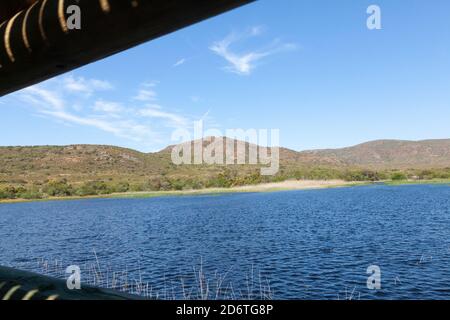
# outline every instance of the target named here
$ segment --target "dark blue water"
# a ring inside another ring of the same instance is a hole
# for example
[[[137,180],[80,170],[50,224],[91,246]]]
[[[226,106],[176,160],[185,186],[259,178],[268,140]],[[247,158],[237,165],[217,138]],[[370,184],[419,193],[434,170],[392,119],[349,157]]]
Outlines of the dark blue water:
[[[39,271],[38,259],[59,259],[64,266],[96,261],[103,270],[126,271],[128,276],[150,284],[155,293],[172,288],[171,297],[180,298],[178,284],[182,280],[195,291],[195,279],[201,266],[213,293],[214,279],[225,277],[220,289],[236,298],[243,297],[250,291],[270,292],[269,296],[279,299],[392,299],[450,299],[450,187],[442,185],[393,187],[376,186],[321,190],[211,196],[173,197],[146,199],[114,199],[44,202],[0,205],[0,264],[13,266]],[[381,267],[381,290],[368,290],[366,269],[372,264]]]

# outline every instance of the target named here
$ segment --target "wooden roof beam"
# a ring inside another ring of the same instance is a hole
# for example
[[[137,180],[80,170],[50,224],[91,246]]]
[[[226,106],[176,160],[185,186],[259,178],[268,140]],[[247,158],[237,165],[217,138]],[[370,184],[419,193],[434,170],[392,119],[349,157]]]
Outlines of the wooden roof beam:
[[[0,96],[42,81],[164,35],[192,24],[254,1],[255,0],[36,0],[29,0],[31,4],[0,24]],[[68,17],[67,8],[75,4],[81,9],[81,29],[68,29],[67,22]],[[11,0],[4,0],[4,7]],[[23,4],[28,0],[17,0]]]

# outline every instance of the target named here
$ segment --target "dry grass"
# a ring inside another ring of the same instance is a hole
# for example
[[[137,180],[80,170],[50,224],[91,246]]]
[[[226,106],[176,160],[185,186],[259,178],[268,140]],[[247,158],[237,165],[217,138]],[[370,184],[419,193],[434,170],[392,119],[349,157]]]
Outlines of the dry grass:
[[[192,268],[192,274],[180,275],[175,281],[173,277],[169,280],[164,276],[156,286],[145,280],[141,268],[132,274],[128,270],[116,271],[109,266],[102,266],[94,249],[92,260],[80,265],[82,284],[115,290],[141,296],[148,299],[177,300],[273,300],[273,294],[269,280],[262,276],[261,272],[256,272],[254,267],[246,274],[244,283],[237,284],[228,279],[231,269],[222,274],[217,270],[211,274],[205,272],[202,258],[200,264]],[[66,279],[67,275],[65,271],[66,264],[61,260],[56,259],[52,260],[39,259],[37,263],[39,273],[61,279]]]

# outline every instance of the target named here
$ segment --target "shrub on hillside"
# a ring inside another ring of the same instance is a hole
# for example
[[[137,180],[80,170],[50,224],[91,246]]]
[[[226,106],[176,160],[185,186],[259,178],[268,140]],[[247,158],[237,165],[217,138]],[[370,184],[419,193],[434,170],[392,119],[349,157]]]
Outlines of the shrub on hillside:
[[[105,194],[109,194],[113,192],[114,190],[108,186],[105,182],[101,181],[91,181],[84,183],[81,187],[76,190],[76,195],[81,196],[101,195]]]
[[[63,179],[64,180],[56,181],[51,181],[46,184],[43,189],[44,192],[48,195],[54,197],[70,196],[74,195],[74,191],[73,187],[69,184],[68,185],[67,180]]]
[[[385,175],[383,175],[376,171],[368,170],[353,170],[351,171],[347,171],[342,174],[340,178],[341,178],[346,181],[378,181],[382,180]]]
[[[32,200],[37,199],[43,199],[44,197],[44,196],[40,191],[35,189],[30,189],[32,190],[28,190],[20,194],[19,195],[18,197],[22,199]]]
[[[114,186],[113,188],[115,192],[123,193],[128,191],[130,190],[130,186],[128,182],[121,182]]]
[[[405,173],[401,172],[396,172],[392,174],[391,175],[391,180],[396,181],[407,180],[407,177]]]
[[[5,187],[0,189],[0,199],[15,199],[16,197],[16,192],[15,188],[11,187]]]

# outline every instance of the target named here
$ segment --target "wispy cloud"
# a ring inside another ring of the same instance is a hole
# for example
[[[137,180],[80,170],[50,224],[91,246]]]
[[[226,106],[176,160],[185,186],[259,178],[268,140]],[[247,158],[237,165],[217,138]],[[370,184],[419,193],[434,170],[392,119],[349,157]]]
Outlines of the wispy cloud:
[[[296,49],[297,45],[290,43],[284,43],[277,39],[271,41],[271,43],[262,48],[239,53],[234,51],[231,47],[234,43],[243,42],[249,38],[253,38],[263,34],[263,27],[253,27],[242,33],[237,33],[233,32],[223,39],[214,43],[210,46],[210,50],[225,59],[230,64],[224,68],[227,71],[242,75],[249,75],[256,68],[256,63],[266,57],[282,52]]]
[[[178,67],[186,63],[187,60],[184,58],[183,58],[179,60],[172,66],[174,67]]]
[[[178,128],[179,127],[186,127],[188,124],[188,119],[185,117],[177,114],[164,111],[162,111],[160,106],[156,105],[150,105],[145,108],[138,110],[138,114],[143,117],[147,117],[152,118],[168,120],[171,126]]]
[[[107,81],[96,79],[86,79],[82,77],[75,78],[74,76],[70,75],[63,78],[64,87],[68,92],[77,93],[83,93],[89,95],[93,94],[95,91],[99,91],[112,90],[113,88],[112,84]]]
[[[66,77],[67,81],[50,80],[42,84],[31,86],[15,94],[20,100],[26,102],[28,106],[32,107],[37,114],[70,125],[88,126],[119,137],[135,141],[150,146],[163,141],[162,137],[165,130],[189,126],[190,117],[168,110],[156,102],[156,82],[142,84],[137,88],[142,99],[133,99],[141,101],[129,105],[126,101],[117,101],[105,100],[98,95],[86,96],[87,91],[77,85],[79,81],[71,81],[81,78]],[[85,79],[87,83],[94,84],[93,79]],[[165,134],[170,138],[170,133]],[[143,91],[151,91],[151,94]]]
[[[123,107],[120,103],[101,100],[97,100],[94,105],[93,109],[98,112],[102,112],[110,114],[115,114],[120,112],[123,111]]]
[[[57,91],[53,89],[43,88],[39,84],[25,89],[18,94],[20,98],[35,107],[37,112],[42,115],[70,124],[80,125],[93,127],[106,132],[111,133],[119,137],[130,139],[136,141],[141,141],[146,138],[153,137],[153,133],[149,127],[144,127],[134,120],[114,117],[111,117],[111,112],[119,112],[119,104],[110,102],[98,101],[94,105],[93,109],[97,111],[103,111],[102,115],[97,115],[89,113],[85,114],[76,114],[69,110],[69,106],[70,102],[68,98],[63,99]]]
[[[155,82],[146,82],[148,83],[143,83],[137,94],[133,99],[138,101],[145,102],[156,101],[157,97],[157,93],[156,92],[153,88],[155,87],[157,83]]]
[[[44,109],[63,110],[65,105],[64,101],[58,94],[58,93],[47,90],[36,85],[27,88],[23,90],[23,94],[22,97],[33,104],[40,107]]]
[[[191,96],[190,99],[192,102],[197,103],[201,101],[201,98],[198,96]]]

